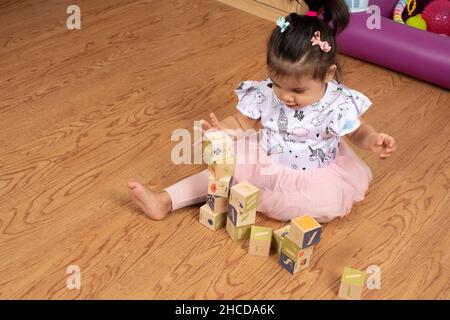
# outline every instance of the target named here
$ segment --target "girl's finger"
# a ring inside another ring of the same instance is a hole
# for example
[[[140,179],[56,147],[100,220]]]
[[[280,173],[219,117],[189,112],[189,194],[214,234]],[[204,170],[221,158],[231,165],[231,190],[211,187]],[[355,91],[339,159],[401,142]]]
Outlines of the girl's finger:
[[[218,119],[217,118],[214,113],[212,113],[210,114],[211,122],[213,127],[218,128],[220,127],[220,123]]]
[[[384,136],[381,134],[379,134],[376,141],[377,141],[377,146],[379,146],[383,145],[384,140]]]

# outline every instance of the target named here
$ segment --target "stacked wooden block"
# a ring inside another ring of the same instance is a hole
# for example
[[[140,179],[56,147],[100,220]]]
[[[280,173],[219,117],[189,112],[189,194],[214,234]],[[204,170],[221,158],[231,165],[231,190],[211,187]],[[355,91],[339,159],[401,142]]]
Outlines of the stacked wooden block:
[[[232,182],[232,177],[234,172],[235,162],[233,151],[233,142],[225,131],[215,131],[204,134],[203,156],[208,165],[208,169],[210,173],[208,185],[208,192],[206,204],[201,207],[199,219],[201,223],[210,229],[215,231],[225,226],[228,207],[228,199]]]
[[[240,240],[249,239],[252,225],[255,225],[256,215],[256,211],[259,204],[260,196],[260,190],[248,182],[244,181],[231,187],[228,207],[228,215],[226,224],[226,228],[232,240],[236,241]]]
[[[308,267],[310,263],[314,246],[320,241],[321,225],[311,216],[306,215],[293,219],[289,225],[277,230],[274,233],[274,240],[272,243],[275,250],[280,254],[279,263],[282,267],[292,274],[294,274]]]

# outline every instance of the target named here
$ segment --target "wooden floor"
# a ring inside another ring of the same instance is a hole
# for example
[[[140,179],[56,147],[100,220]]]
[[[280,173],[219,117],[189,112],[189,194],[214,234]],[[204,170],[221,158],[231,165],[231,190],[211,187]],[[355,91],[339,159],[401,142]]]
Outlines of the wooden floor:
[[[174,213],[160,223],[147,219],[127,198],[126,180],[133,177],[159,189],[202,169],[199,165],[176,166],[170,162],[171,134],[176,128],[192,128],[193,122],[213,111],[222,117],[232,114],[237,100],[233,91],[241,80],[265,78],[265,52],[266,40],[275,24],[212,0],[145,1],[141,0],[78,0],[82,18],[81,30],[66,30],[66,9],[73,1],[57,0],[5,0],[0,6],[0,298],[102,299],[111,298],[156,299],[336,299],[342,271],[345,265],[364,270],[372,264],[381,267],[381,290],[365,290],[364,299],[450,299],[450,221],[449,217],[450,157],[450,91],[345,56],[341,57],[345,72],[344,83],[367,94],[375,102],[364,118],[379,130],[393,135],[398,141],[398,151],[390,160],[382,161],[367,152],[357,151],[373,170],[374,179],[366,198],[344,220],[327,223],[309,269],[293,277],[277,265],[277,256],[263,257],[248,256],[248,242],[232,243],[224,230],[213,233],[198,223],[198,205]],[[67,267],[76,264],[81,268],[81,290],[70,290],[66,288]],[[257,224],[276,227],[284,224],[260,216]]]

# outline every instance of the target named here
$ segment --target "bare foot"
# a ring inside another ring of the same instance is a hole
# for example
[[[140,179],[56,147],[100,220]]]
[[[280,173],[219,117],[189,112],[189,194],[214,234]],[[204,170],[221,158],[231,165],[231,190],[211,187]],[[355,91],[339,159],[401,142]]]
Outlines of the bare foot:
[[[128,183],[128,189],[129,195],[133,202],[138,206],[144,211],[146,215],[155,220],[161,220],[165,218],[167,214],[171,211],[171,200],[167,192],[160,192],[160,193],[152,191],[145,187],[140,183],[132,179],[130,179]]]

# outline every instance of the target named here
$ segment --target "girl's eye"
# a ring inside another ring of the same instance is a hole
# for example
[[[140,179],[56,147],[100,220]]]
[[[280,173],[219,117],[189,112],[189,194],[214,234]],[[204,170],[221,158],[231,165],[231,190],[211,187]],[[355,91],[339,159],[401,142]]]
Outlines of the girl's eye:
[[[295,93],[299,94],[304,93],[304,90],[294,90]]]

